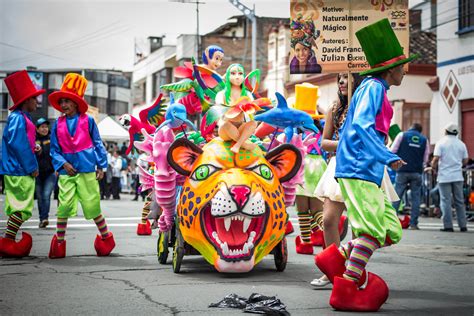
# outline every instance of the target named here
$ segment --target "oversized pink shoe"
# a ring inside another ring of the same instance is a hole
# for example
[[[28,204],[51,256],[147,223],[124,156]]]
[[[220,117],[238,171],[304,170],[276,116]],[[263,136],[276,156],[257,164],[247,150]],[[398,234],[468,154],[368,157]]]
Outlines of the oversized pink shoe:
[[[108,235],[108,236],[104,238],[97,234],[94,244],[95,249],[97,253],[97,256],[108,256],[115,247],[115,243],[113,235],[110,231]]]

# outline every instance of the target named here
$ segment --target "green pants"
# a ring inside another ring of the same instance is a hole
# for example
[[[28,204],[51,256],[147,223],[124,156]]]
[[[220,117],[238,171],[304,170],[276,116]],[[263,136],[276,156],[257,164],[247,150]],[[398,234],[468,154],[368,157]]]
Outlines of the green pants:
[[[25,221],[29,219],[32,215],[32,211],[34,203],[35,182],[35,178],[31,176],[15,176],[5,175],[4,178],[6,199],[5,204],[5,212],[8,217],[13,213],[20,212],[22,216],[22,220]]]
[[[327,164],[321,155],[311,154],[307,154],[304,158],[304,182],[302,185],[298,185],[296,189],[296,195],[301,196],[316,197],[315,192],[317,186],[319,182],[327,168]]]
[[[338,180],[344,199],[351,228],[356,237],[364,234],[369,235],[377,239],[382,247],[385,244],[386,238],[389,237],[392,243],[398,243],[402,235],[402,228],[395,210],[385,194],[375,183],[357,179],[353,179],[339,178]]]
[[[101,214],[100,203],[100,195],[99,184],[96,178],[96,174],[92,172],[90,173],[79,173],[74,176],[64,175],[60,175],[58,184],[59,186],[59,205],[57,215],[58,218],[67,218],[77,216],[77,212],[78,202],[80,202],[83,210],[84,216],[87,219],[93,219]]]

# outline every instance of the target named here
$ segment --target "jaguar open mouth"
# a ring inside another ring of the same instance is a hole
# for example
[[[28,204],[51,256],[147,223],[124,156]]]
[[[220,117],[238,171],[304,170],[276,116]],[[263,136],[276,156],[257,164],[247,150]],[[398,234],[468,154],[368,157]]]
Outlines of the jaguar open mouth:
[[[232,261],[250,260],[253,255],[255,246],[263,235],[269,213],[268,208],[265,202],[265,213],[257,216],[250,216],[238,211],[228,215],[219,217],[211,215],[211,205],[209,202],[201,212],[204,233],[217,250],[221,258],[226,261]]]

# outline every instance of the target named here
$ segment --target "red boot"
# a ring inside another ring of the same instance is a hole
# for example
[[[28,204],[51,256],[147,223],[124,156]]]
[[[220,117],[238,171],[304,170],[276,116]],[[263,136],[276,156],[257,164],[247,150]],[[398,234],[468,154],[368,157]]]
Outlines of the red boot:
[[[389,292],[388,286],[382,278],[370,272],[368,278],[368,283],[365,289],[359,289],[356,283],[350,280],[347,280],[341,277],[336,277],[330,299],[330,305],[337,310],[363,312],[374,312],[378,311],[388,298]]]
[[[323,231],[320,229],[318,228],[311,232],[311,244],[314,246],[325,246],[324,235]]]
[[[299,254],[313,254],[313,247],[311,243],[306,243],[302,242],[301,237],[302,236],[297,236],[295,240],[296,246],[296,252]]]
[[[289,219],[286,225],[285,231],[285,235],[288,235],[294,232],[294,228],[292,223]]]
[[[403,219],[401,219],[399,218],[402,228],[403,229],[407,229],[409,227],[410,223],[410,216],[406,215],[405,215]]]
[[[7,238],[0,238],[0,253],[2,257],[9,258],[7,257],[14,258],[19,258],[23,257],[28,256],[31,250],[32,246],[32,239],[31,235],[25,232],[22,232],[22,238],[18,243],[14,240]]]
[[[147,219],[145,224],[141,223],[138,224],[137,229],[137,235],[151,235],[152,233],[150,222]]]
[[[334,243],[329,246],[315,256],[315,262],[318,268],[328,277],[330,281],[334,284],[334,277],[342,277],[346,269],[345,263],[346,261],[345,257],[341,254],[338,248]],[[358,284],[361,286],[365,283],[366,279],[366,271],[364,270]]]
[[[114,248],[115,246],[115,242],[113,236],[113,235],[110,231],[107,237],[103,238],[99,235],[97,235],[94,244],[95,249],[97,253],[97,256],[108,256]]]
[[[58,242],[57,237],[55,233],[51,242],[50,249],[48,257],[51,259],[64,258],[66,255],[66,240],[61,241],[63,242]]]

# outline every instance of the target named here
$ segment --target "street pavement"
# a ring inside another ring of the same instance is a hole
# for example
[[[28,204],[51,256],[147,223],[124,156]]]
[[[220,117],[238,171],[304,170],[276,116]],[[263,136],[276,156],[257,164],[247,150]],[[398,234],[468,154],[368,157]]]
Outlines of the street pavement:
[[[122,201],[102,201],[102,207],[110,229],[114,234],[117,245],[111,256],[98,258],[95,254],[93,243],[97,230],[94,224],[81,216],[69,220],[67,234],[67,258],[52,260],[47,258],[50,240],[54,234],[56,201],[52,201],[51,224],[47,229],[39,229],[36,208],[32,218],[23,225],[23,229],[33,235],[34,242],[30,257],[20,259],[0,259],[0,315],[73,315],[77,314],[98,315],[241,315],[241,310],[208,308],[209,303],[217,302],[230,293],[248,297],[251,293],[259,293],[271,296],[275,295],[285,304],[290,315],[330,315],[339,314],[328,305],[331,289],[314,290],[309,283],[312,279],[321,275],[315,267],[313,256],[296,254],[294,245],[295,233],[288,236],[289,256],[287,268],[284,272],[276,272],[272,255],[267,257],[248,274],[222,274],[217,272],[200,256],[185,256],[179,274],[172,273],[171,254],[166,265],[160,265],[157,260],[156,252],[157,230],[150,236],[136,236],[136,228],[141,210],[142,202],[131,201],[131,195],[122,195]],[[378,250],[369,263],[368,270],[381,276],[387,283],[390,289],[390,298],[377,315],[474,315],[474,224],[469,222],[469,233],[460,233],[456,224],[454,233],[440,232],[441,219],[421,218],[419,231],[405,230],[403,239],[398,245]],[[4,231],[7,217],[2,213],[0,217],[0,232]],[[298,232],[296,213],[290,208],[291,220]],[[0,205],[3,209],[5,195],[0,195]],[[322,248],[315,248],[316,253]]]

